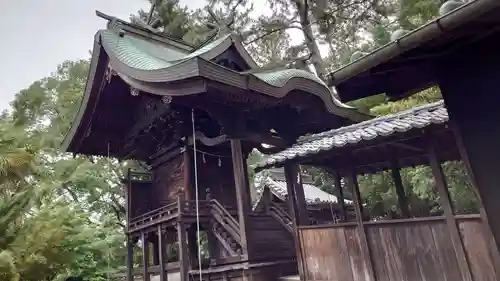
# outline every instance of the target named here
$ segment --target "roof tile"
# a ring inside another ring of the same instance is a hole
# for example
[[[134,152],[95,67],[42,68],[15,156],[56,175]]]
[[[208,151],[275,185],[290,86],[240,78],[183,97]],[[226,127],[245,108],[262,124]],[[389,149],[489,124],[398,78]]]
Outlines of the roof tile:
[[[317,154],[321,151],[327,151],[336,148],[343,147],[349,144],[356,144],[363,141],[372,140],[378,137],[383,137],[392,135],[396,133],[402,133],[414,129],[419,129],[427,127],[434,124],[443,124],[449,120],[448,113],[442,100],[434,103],[419,107],[395,114],[380,117],[352,125],[328,131],[313,135],[301,137],[297,143],[291,147],[280,152],[269,156],[257,165],[256,169],[260,170],[281,164],[289,160],[305,156]]]

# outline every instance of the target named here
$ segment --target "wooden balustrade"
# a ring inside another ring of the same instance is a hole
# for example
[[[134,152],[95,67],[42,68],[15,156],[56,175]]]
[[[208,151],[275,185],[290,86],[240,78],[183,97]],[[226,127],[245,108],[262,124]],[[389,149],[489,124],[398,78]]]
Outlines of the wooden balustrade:
[[[281,207],[277,204],[273,202],[269,202],[268,210],[269,214],[279,222],[286,229],[291,233],[293,231],[292,220],[288,212],[287,212]]]

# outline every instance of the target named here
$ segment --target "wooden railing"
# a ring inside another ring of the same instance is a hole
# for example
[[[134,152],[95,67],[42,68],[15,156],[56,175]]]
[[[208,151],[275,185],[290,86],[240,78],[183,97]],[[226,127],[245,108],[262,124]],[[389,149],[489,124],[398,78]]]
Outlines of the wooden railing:
[[[225,250],[232,256],[238,256],[242,254],[241,243],[241,238],[239,230],[239,223],[217,200],[210,200],[211,206],[212,216],[214,220],[212,227],[213,232],[215,236],[219,241]]]
[[[166,205],[162,207],[148,212],[141,215],[130,220],[128,230],[129,228],[129,232],[138,231],[136,230],[142,229],[153,226],[159,223],[167,221],[177,216],[178,212],[178,206],[177,202],[173,202]]]
[[[269,206],[268,211],[271,216],[275,219],[286,229],[291,233],[293,232],[292,220],[291,216],[280,206],[277,204],[273,202],[269,202]]]

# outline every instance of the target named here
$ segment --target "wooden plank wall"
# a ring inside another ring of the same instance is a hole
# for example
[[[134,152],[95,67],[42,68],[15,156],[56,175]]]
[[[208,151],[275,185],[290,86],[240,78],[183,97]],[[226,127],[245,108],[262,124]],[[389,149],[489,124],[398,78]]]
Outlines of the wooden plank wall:
[[[488,242],[485,238],[484,232],[484,225],[482,224],[480,219],[459,219],[457,220],[465,250],[471,270],[474,281],[492,281],[496,280],[494,272],[494,267],[491,256],[494,250],[488,247]]]
[[[184,166],[184,160],[183,155],[180,155],[159,167],[154,171],[154,182],[153,184],[154,194],[152,198],[155,209],[162,207],[168,204],[168,203],[175,202],[180,195],[184,194],[184,174],[183,170]]]
[[[440,218],[399,220],[395,222],[388,221],[376,222],[364,222],[372,261],[377,281],[386,281],[463,280],[453,246],[444,217]],[[329,281],[366,281],[370,280],[368,268],[370,261],[363,259],[361,252],[361,243],[357,226],[351,223],[347,223],[324,227],[303,227],[299,229],[301,245],[301,249],[305,258],[305,280]],[[496,280],[490,251],[483,230],[480,219],[475,216],[457,219],[467,259],[474,281],[491,281]]]

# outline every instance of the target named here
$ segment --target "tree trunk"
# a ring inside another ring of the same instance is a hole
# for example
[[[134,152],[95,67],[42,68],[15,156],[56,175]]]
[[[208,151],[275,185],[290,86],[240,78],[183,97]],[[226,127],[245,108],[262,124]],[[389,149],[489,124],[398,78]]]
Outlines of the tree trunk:
[[[327,75],[325,66],[324,66],[323,62],[318,45],[314,37],[313,31],[310,22],[309,17],[309,13],[307,5],[307,0],[295,0],[295,2],[300,19],[300,22],[305,39],[306,45],[310,53],[310,60],[314,67],[318,76],[323,80],[325,80]]]

